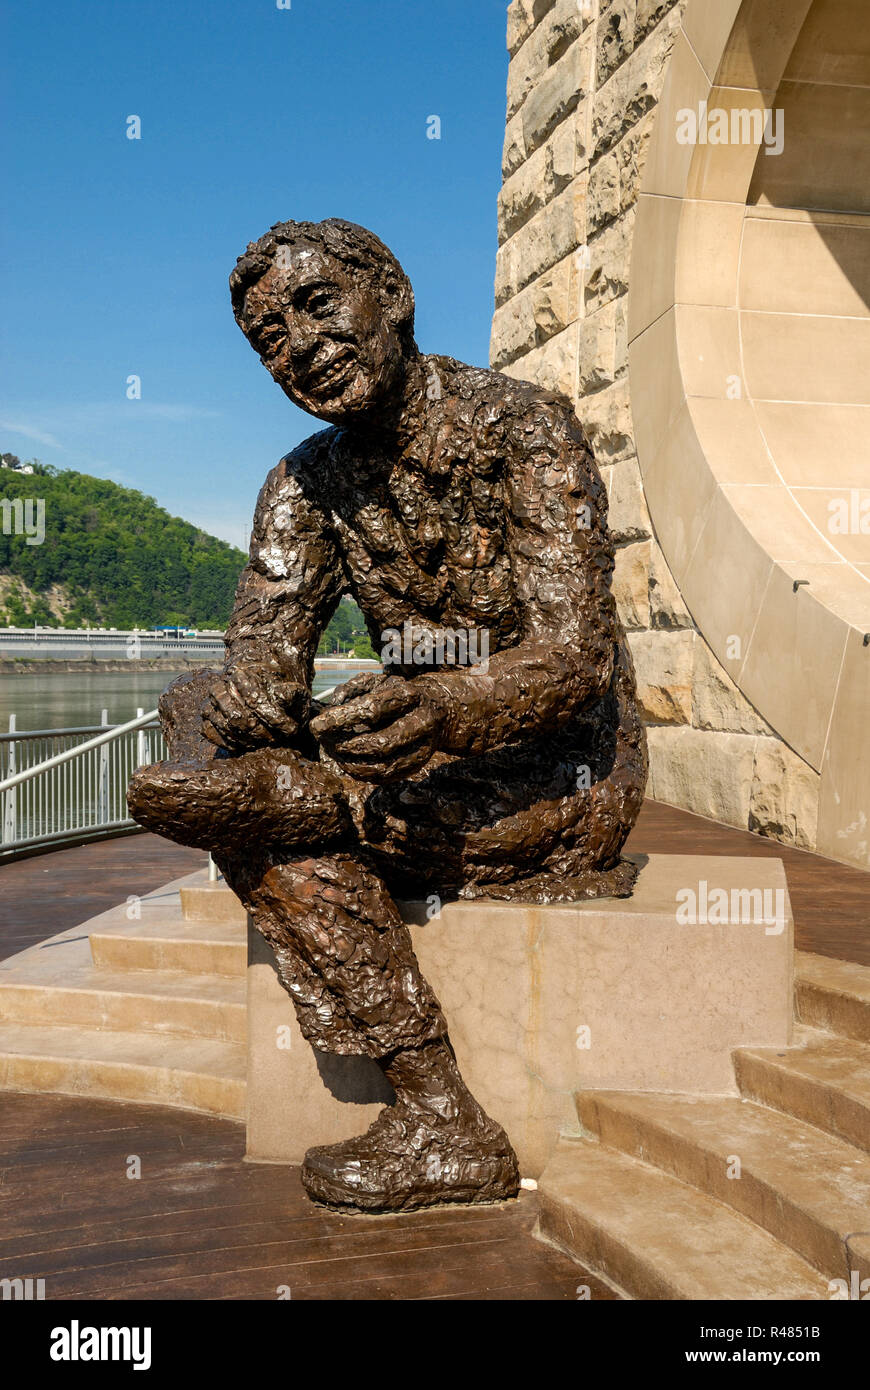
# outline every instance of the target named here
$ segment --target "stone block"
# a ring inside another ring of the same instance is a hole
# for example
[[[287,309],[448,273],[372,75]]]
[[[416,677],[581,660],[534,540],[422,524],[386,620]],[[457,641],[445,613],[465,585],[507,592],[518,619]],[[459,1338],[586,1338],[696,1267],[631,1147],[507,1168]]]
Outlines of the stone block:
[[[556,128],[546,147],[550,153],[552,174],[553,193],[555,197],[564,190],[573,179],[576,171],[576,135],[572,122],[567,122]]]
[[[820,796],[821,777],[783,742],[775,738],[759,738],[756,743],[755,760],[749,815],[749,829],[784,843],[811,850],[815,848]]]
[[[212,881],[205,881],[181,886],[179,890],[183,918],[187,921],[245,925],[247,919],[247,913],[241,902],[222,880]]]
[[[682,597],[659,545],[653,540],[651,551],[650,578],[650,596],[651,628],[656,629],[675,629],[692,628],[694,624],[690,613]]]
[[[490,365],[493,370],[502,371],[513,361],[531,351],[536,345],[534,319],[532,315],[528,291],[524,291],[496,309],[493,319],[490,347]]]
[[[557,0],[556,4],[551,10],[541,28],[548,63],[552,65],[566,52],[568,48],[589,26],[593,21],[593,13],[591,5],[584,7],[582,0]]]
[[[575,173],[579,173],[588,167],[588,128],[591,97],[579,103],[569,124],[573,128],[574,148],[574,163]]]
[[[626,119],[629,97],[629,76],[626,64],[615,72],[604,85],[597,89],[592,100],[591,129],[589,156],[591,160],[598,158],[617,143],[632,123]]]
[[[615,564],[612,582],[612,591],[623,626],[628,630],[646,629],[649,625],[648,577],[649,573],[649,541],[616,547]]]
[[[754,736],[731,733],[720,733],[687,727],[652,726],[647,730],[651,773],[648,794],[658,800],[742,829],[748,828],[751,791],[754,773],[756,740]]]
[[[609,510],[609,526],[611,534],[617,543],[649,539],[652,532],[652,526],[646,504],[637,459],[629,459],[619,464],[605,466],[601,471],[608,492]]]
[[[536,212],[553,197],[552,174],[548,148],[544,146],[535,152],[509,177],[505,180],[498,196],[498,230],[499,244],[503,244]]]
[[[532,31],[536,22],[534,18],[532,0],[511,0],[507,13],[507,47],[511,56],[515,55]]]
[[[636,211],[632,208],[608,225],[596,235],[588,239],[588,268],[585,286],[585,301],[587,315],[610,300],[626,295],[628,288],[633,235]]]
[[[527,152],[533,151],[546,139],[557,125],[569,117],[589,91],[590,77],[590,43],[584,39],[574,43],[552,67],[548,69],[536,84],[524,104],[521,112],[525,145]]]
[[[594,314],[581,320],[579,327],[578,350],[579,365],[578,388],[581,398],[615,382],[617,373],[616,352],[616,301],[611,301]]]
[[[586,223],[587,237],[591,237],[607,223],[618,215],[620,208],[620,183],[618,162],[615,154],[611,153],[599,159],[591,166],[589,174]]]
[[[634,44],[635,12],[636,0],[606,0],[600,7],[597,36],[596,67],[596,85],[599,89],[620,65],[624,63],[631,52]]]
[[[699,639],[695,648],[693,723],[699,728],[748,734],[770,735],[773,731],[744,696],[703,639]]]
[[[647,113],[626,135],[616,146],[614,152],[619,171],[619,211],[623,212],[636,203],[640,188],[643,172],[656,114],[654,110]]]
[[[580,242],[585,206],[585,177],[575,178],[565,190],[539,211],[498,249],[496,261],[496,304],[500,306],[576,248]]]
[[[502,370],[508,363],[540,346],[567,327],[577,315],[577,295],[578,273],[575,257],[571,255],[555,266],[496,311],[494,316],[491,345],[491,364],[495,370]]]
[[[692,687],[694,631],[649,631],[629,633],[629,641],[635,666],[641,714],[644,720],[657,725],[689,725],[692,717]]]
[[[576,0],[558,0],[549,12],[512,59],[509,69],[507,88],[508,116],[513,116],[543,80],[549,69],[554,66],[579,36],[588,22]]]
[[[569,125],[558,127],[548,142],[537,150],[504,183],[498,199],[499,242],[503,243],[536,212],[545,206],[568,186],[574,176],[574,135]]]
[[[528,353],[504,369],[505,374],[515,379],[533,382],[551,391],[557,392],[573,400],[576,394],[577,354],[577,322],[564,331],[551,338],[542,346]]]
[[[737,1094],[730,1054],[738,1046],[786,1046],[791,1030],[792,926],[784,873],[777,859],[644,855],[633,897],[545,907],[487,902],[449,904],[430,922],[424,904],[405,904],[417,957],[445,1010],[456,1055],[466,1081],[487,1111],[508,1130],[525,1176],[538,1177],[562,1132],[576,1132],[573,1093],[593,1089]],[[249,993],[248,1158],[296,1163],[309,1146],[361,1133],[389,1094],[374,1063],[315,1055],[298,1034],[291,1002],[280,986],[260,938],[252,942]],[[772,909],[769,925],[755,919],[756,897],[765,893]],[[717,920],[716,889],[725,891],[727,921]],[[289,1035],[290,1047],[278,1048],[275,1039]]]
[[[536,41],[536,37],[527,40],[512,59],[509,66],[507,82],[507,116],[509,120],[518,113],[531,92],[541,80],[547,66],[546,57],[540,53],[540,44]]]
[[[657,105],[660,99],[670,58],[680,27],[681,12],[679,6],[669,10],[656,27],[649,31],[641,43],[636,40],[634,50],[626,66],[628,71],[628,99],[625,116],[625,129],[634,126],[645,113]]]
[[[617,377],[624,375],[628,372],[627,296],[621,296],[615,303],[614,327],[615,333],[614,355],[615,363],[615,373]]]
[[[302,1036],[290,998],[279,981],[272,950],[253,926],[248,929],[247,1011],[248,1023],[246,1156],[249,1160],[300,1163],[311,1145],[332,1143],[364,1131],[383,1107],[393,1099],[393,1092],[375,1063],[366,1057],[340,1057],[318,1053]]]
[[[654,27],[673,9],[682,10],[685,6],[684,0],[637,0],[635,20],[634,39],[636,45],[640,44]]]
[[[624,378],[617,381],[611,386],[577,400],[577,410],[599,467],[625,460],[635,455],[628,383]]]
[[[655,107],[661,96],[667,64],[679,30],[680,10],[676,9],[669,12],[658,26],[652,30],[634,50],[628,60],[620,65],[596,91],[592,119],[592,159],[596,158],[617,143],[644,115]]]
[[[517,170],[526,158],[526,152],[521,118],[518,116],[506,122],[502,161],[502,176],[506,179]]]

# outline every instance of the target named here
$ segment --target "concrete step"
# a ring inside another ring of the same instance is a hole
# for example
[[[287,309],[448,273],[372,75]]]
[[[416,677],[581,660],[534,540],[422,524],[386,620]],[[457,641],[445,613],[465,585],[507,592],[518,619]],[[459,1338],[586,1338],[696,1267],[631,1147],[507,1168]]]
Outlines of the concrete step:
[[[734,1052],[735,1072],[741,1092],[746,1098],[768,1106],[804,1121],[866,1151],[870,1151],[870,1046],[843,1037],[798,1025],[795,1030],[795,1046],[787,1049],[739,1049]]]
[[[870,1045],[870,967],[805,952],[795,952],[795,999],[796,1015],[800,1022]]]
[[[241,1045],[213,1040],[167,1037],[152,1033],[86,1029],[77,1027],[42,1027],[6,1023],[0,1024],[0,1090],[37,1093],[47,1092],[131,1102],[150,1103],[194,1110],[238,1120],[245,1118],[246,1049]]]
[[[156,893],[106,912],[86,925],[94,964],[104,968],[135,971],[150,970],[186,971],[198,975],[244,976],[247,963],[247,918],[238,900],[222,882],[209,884],[205,870],[172,883]]]
[[[576,1096],[579,1119],[585,1130],[611,1148],[655,1166],[745,1216],[829,1277],[849,1278],[847,1237],[868,1229],[870,1210],[870,1159],[864,1152],[799,1120],[745,1100],[733,1098],[589,1091]]]
[[[48,978],[44,962],[35,961],[0,971],[0,1022],[92,1028],[199,1037],[242,1044],[246,1043],[246,998],[244,978],[161,970],[128,971],[99,968],[87,963]]]
[[[119,921],[93,928],[89,934],[92,957],[95,965],[129,971],[168,970],[244,978],[247,961],[247,943],[245,925],[226,923],[201,923],[185,921],[179,911],[174,917],[164,916],[161,920]]]
[[[827,1278],[759,1227],[720,1203],[659,1170],[595,1142],[562,1140],[539,1181],[539,1234],[612,1282],[630,1298],[648,1300],[817,1300],[830,1298]]]
[[[223,880],[209,882],[206,873],[199,876],[193,876],[181,886],[179,890],[182,914],[185,920],[193,922],[227,923],[245,927],[247,922],[247,913],[241,902]]]
[[[182,915],[180,892],[207,879],[204,871],[176,881],[144,897],[137,897],[0,963],[0,1089],[65,1094],[181,1107],[236,1119],[244,1119],[246,1069],[246,930],[245,921],[187,922]]]
[[[164,902],[158,910],[143,908],[143,919],[128,922],[122,910],[100,915],[94,935],[100,940],[100,931],[115,935],[121,960],[113,962],[97,950],[95,960],[88,924],[30,948],[0,963],[0,1022],[157,1033],[245,1044],[246,1036],[246,994],[243,961],[233,975],[202,969],[130,968],[138,962],[129,949],[139,931],[151,932],[150,947],[177,931],[209,933],[219,929],[182,924],[176,896],[174,910]],[[189,965],[213,963],[213,942],[207,950],[181,958]]]

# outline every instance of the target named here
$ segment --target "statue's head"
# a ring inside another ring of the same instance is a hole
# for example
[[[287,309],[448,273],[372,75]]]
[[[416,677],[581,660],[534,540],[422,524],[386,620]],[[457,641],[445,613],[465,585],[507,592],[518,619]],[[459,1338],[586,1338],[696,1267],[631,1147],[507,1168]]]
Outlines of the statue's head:
[[[399,386],[406,362],[417,353],[413,335],[414,299],[409,280],[391,252],[371,231],[336,218],[317,223],[289,222],[276,224],[241,256],[229,279],[235,319],[270,373],[292,401],[306,411],[333,424],[353,424],[376,412]]]

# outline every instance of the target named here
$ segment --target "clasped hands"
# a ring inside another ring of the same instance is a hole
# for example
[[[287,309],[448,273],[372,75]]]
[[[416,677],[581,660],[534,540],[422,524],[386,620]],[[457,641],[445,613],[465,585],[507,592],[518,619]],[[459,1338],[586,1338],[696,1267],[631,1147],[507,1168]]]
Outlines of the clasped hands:
[[[446,716],[444,704],[423,675],[410,679],[384,673],[367,672],[351,679],[336,691],[330,704],[309,723],[312,734],[344,772],[360,781],[383,783],[411,775],[425,764],[435,751]],[[234,752],[274,742],[283,721],[285,732],[296,733],[298,725],[287,712],[281,721],[281,708],[287,709],[288,699],[282,701],[277,687],[266,693],[249,674],[236,670],[213,681],[210,691],[211,706],[202,723],[207,739]],[[298,698],[298,686],[291,689]]]

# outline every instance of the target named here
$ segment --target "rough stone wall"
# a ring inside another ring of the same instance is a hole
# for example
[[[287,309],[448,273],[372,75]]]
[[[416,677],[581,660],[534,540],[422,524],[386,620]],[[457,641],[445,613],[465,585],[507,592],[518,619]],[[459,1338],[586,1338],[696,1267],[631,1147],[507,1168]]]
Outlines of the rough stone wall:
[[[741,694],[693,624],[653,533],[635,450],[629,389],[626,308],[636,199],[665,72],[686,0],[513,0],[508,9],[509,73],[491,355],[493,368],[562,392],[574,399],[608,489],[611,527],[617,544],[614,590],[634,656],[651,752],[650,794],[659,800],[806,848],[815,847],[820,777],[781,740]]]

